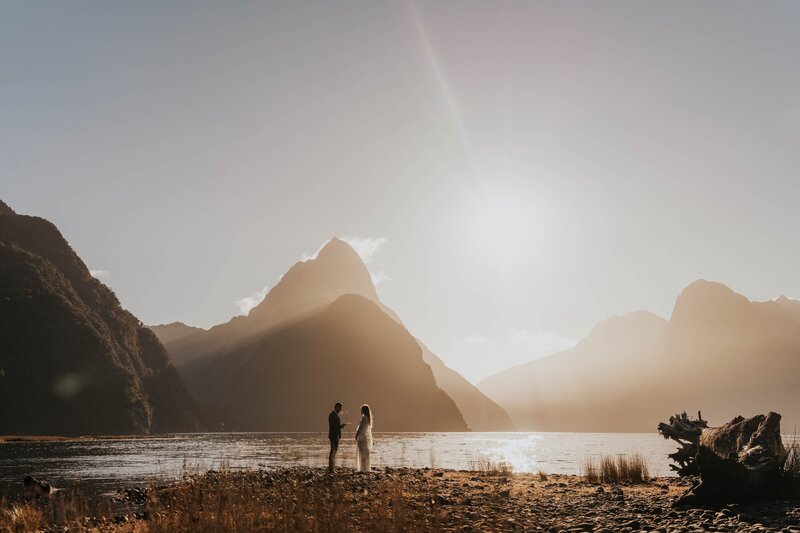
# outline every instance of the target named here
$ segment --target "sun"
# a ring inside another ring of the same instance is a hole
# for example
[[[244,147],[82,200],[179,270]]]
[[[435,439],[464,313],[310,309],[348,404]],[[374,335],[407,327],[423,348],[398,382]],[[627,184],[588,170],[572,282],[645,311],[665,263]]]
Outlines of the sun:
[[[512,274],[524,269],[533,260],[541,246],[543,228],[535,204],[522,195],[500,190],[490,190],[473,197],[468,204],[463,220],[463,224],[459,231],[463,242],[471,260],[499,274]]]

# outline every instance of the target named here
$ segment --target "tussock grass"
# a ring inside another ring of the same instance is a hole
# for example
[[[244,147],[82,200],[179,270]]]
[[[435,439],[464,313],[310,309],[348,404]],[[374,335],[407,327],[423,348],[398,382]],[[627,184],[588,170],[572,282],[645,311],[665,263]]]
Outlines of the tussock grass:
[[[77,491],[71,493],[55,495],[24,501],[8,501],[0,497],[0,531],[27,532],[56,529],[61,530],[79,531],[111,522],[113,514],[109,504],[105,501],[91,505],[83,494]],[[103,520],[103,516],[109,517]]]
[[[800,437],[795,435],[785,446],[785,456],[783,464],[784,468],[784,471],[791,475],[800,479]]]
[[[598,459],[586,458],[582,466],[582,474],[589,483],[617,483],[621,482],[634,483],[647,483],[650,478],[648,463],[641,454],[637,453],[629,456],[603,456]]]
[[[785,446],[785,455],[783,459],[783,469],[785,478],[786,490],[791,494],[795,496],[800,496],[800,437],[794,435]]]
[[[600,468],[594,460],[590,458],[586,458],[581,468],[581,472],[588,482],[593,484],[601,482]]]
[[[23,532],[36,531],[40,529],[44,521],[44,514],[41,509],[29,504],[15,504],[3,511],[3,517],[0,521],[0,526],[4,531]]]
[[[87,506],[85,500],[63,497],[11,503],[0,499],[0,532],[71,531],[123,531],[129,533],[217,532],[256,531],[332,533],[354,530],[384,532],[415,530],[438,531],[438,514],[427,508],[411,509],[404,495],[403,484],[395,480],[378,480],[368,485],[350,474],[329,476],[321,470],[296,469],[276,472],[244,471],[211,472],[201,475],[185,475],[181,481],[167,486],[149,487],[144,502],[126,505],[129,519],[133,519],[133,510],[143,515],[144,519],[115,524],[118,511],[108,507]],[[369,501],[369,505],[356,505],[359,500]]]
[[[472,471],[483,472],[491,474],[510,476],[513,472],[513,468],[511,464],[503,460],[497,461],[492,460],[485,456],[481,455],[476,458],[474,457],[468,460],[468,469]]]
[[[219,476],[209,487],[208,480],[184,486],[160,497],[158,502],[151,502],[152,517],[147,523],[147,533],[168,533],[179,531],[227,532],[232,531],[293,531],[336,532],[349,530],[355,520],[375,531],[402,531],[407,520],[402,499],[402,488],[398,485],[393,485],[377,495],[373,513],[353,517],[352,495],[333,483],[325,495],[311,491],[300,484],[265,495],[251,485],[238,483],[238,476],[225,475]],[[172,510],[187,510],[183,512],[172,512]]]

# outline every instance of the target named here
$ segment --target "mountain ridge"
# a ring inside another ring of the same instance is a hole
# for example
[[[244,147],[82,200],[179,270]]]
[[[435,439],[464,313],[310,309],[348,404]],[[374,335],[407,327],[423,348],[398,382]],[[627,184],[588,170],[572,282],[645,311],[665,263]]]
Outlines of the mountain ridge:
[[[356,294],[377,304],[390,317],[404,327],[399,317],[380,301],[367,268],[355,250],[343,240],[333,237],[320,250],[314,258],[295,263],[264,298],[247,316],[237,317],[226,323],[215,326],[206,331],[165,343],[189,389],[198,399],[205,402],[213,400],[208,393],[212,381],[203,376],[212,375],[206,369],[213,359],[225,358],[233,354],[230,365],[242,364],[246,358],[243,353],[248,345],[267,332],[276,331],[312,317],[343,294]],[[514,430],[513,422],[506,412],[456,372],[448,367],[421,342],[417,340],[423,355],[424,362],[432,368],[438,386],[454,399],[470,428],[478,430]],[[229,369],[216,367],[219,379],[228,379]]]
[[[477,385],[489,396],[506,408],[520,427],[530,430],[577,431],[647,431],[674,412],[702,410],[708,419],[728,419],[738,414],[773,410],[782,413],[788,424],[800,422],[800,409],[796,408],[800,381],[792,377],[800,375],[800,315],[793,303],[779,301],[753,302],[721,283],[698,280],[685,287],[678,296],[669,319],[658,332],[656,320],[648,327],[632,326],[619,332],[618,339],[592,346],[592,333],[572,349],[495,374]],[[525,392],[538,384],[538,393]]]

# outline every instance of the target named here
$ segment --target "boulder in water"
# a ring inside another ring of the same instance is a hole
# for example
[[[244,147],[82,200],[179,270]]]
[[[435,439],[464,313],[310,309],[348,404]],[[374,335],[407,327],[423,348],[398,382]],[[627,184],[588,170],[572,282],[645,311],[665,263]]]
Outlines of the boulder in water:
[[[52,491],[52,487],[48,482],[37,479],[31,475],[26,475],[23,482],[24,486],[23,492],[25,499],[31,499],[49,496]]]

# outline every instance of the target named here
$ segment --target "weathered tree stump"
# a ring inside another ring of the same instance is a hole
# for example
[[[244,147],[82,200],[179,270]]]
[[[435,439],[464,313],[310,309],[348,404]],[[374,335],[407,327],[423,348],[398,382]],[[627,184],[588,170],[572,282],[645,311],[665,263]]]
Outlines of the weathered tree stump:
[[[699,410],[697,420],[691,420],[686,412],[670,417],[669,423],[659,423],[658,432],[666,439],[675,440],[681,447],[674,453],[667,456],[679,465],[670,465],[670,468],[677,472],[680,477],[699,474],[695,461],[700,443],[703,430],[708,428],[707,422],[702,419],[702,415]]]
[[[786,459],[786,453],[780,435],[780,414],[771,412],[767,415],[759,415],[748,419],[738,416],[728,423],[716,428],[701,429],[696,443],[694,437],[697,431],[698,421],[688,421],[688,417],[670,418],[670,424],[659,424],[659,432],[667,438],[673,438],[686,445],[669,457],[683,460],[678,471],[697,471],[701,479],[675,502],[675,506],[709,503],[730,503],[750,501],[775,496],[783,489],[783,464]],[[692,446],[696,446],[696,453],[692,456]]]

